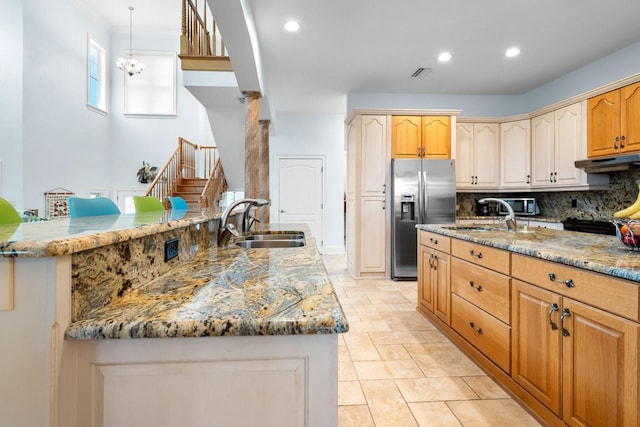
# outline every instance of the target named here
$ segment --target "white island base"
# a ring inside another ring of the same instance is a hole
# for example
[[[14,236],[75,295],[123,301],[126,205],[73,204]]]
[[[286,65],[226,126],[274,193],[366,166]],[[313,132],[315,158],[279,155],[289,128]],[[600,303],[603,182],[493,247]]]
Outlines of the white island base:
[[[77,414],[78,419],[63,421],[61,425],[112,427],[238,426],[321,427],[337,425],[337,366],[338,336],[334,334],[322,335],[248,336],[84,341],[64,343],[77,347],[77,408],[66,413]]]

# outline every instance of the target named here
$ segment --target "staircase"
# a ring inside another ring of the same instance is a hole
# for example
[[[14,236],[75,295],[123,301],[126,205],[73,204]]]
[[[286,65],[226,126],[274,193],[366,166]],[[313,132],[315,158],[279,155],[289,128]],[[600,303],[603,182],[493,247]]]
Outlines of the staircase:
[[[221,162],[216,147],[208,146],[199,146],[179,137],[178,146],[168,161],[153,181],[146,195],[155,197],[162,201],[166,209],[171,209],[167,196],[180,196],[186,201],[189,207],[189,211],[200,212],[207,210],[219,210],[219,203],[221,196],[227,189],[227,184]]]
[[[207,179],[201,178],[180,178],[173,193],[173,196],[180,196],[186,201],[189,206],[189,211],[197,211],[199,206],[201,196],[207,183]]]

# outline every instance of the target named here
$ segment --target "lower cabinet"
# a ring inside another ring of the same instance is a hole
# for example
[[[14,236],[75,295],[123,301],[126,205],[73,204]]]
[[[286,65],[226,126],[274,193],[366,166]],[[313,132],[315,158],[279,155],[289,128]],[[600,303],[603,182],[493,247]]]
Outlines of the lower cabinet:
[[[418,236],[419,243],[418,266],[418,305],[423,310],[427,310],[431,312],[447,325],[450,325],[450,316],[451,294],[450,290],[451,264],[451,258],[449,254],[443,251],[434,249],[434,247],[445,248],[443,244],[449,244],[448,238],[421,231]],[[434,236],[438,236],[434,240]]]
[[[360,200],[361,213],[360,236],[360,273],[384,273],[386,270],[385,245],[385,235],[384,231],[386,222],[385,201],[384,197],[362,197]]]
[[[500,382],[515,394],[549,425],[639,427],[640,385],[640,287],[636,283],[533,257],[510,252],[467,241],[422,231],[419,235],[418,308],[434,322]],[[443,244],[451,250],[435,249],[435,243]],[[447,317],[439,307],[448,307],[449,322]]]
[[[574,426],[638,426],[638,346],[639,326],[633,322],[554,293],[514,279],[513,286],[513,317],[512,377],[523,387],[568,424]]]

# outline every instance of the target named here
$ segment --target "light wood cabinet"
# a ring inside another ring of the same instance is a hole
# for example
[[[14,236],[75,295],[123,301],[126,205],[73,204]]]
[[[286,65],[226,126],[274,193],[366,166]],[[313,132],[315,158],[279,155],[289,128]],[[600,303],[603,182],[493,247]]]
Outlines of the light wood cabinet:
[[[476,243],[422,231],[420,237],[422,270],[418,271],[422,295],[418,308],[442,328],[450,338],[468,353],[550,425],[591,426],[638,426],[640,371],[640,288],[637,283],[525,255],[510,252]],[[445,324],[435,313],[435,287],[437,282],[429,268],[436,242],[443,247],[450,246],[450,324]]]
[[[512,376],[519,384],[571,426],[606,425],[636,426],[638,422],[638,342],[640,328],[638,324],[574,300],[514,279],[513,288],[513,315]]]
[[[392,116],[391,158],[451,158],[451,118],[448,116]]]
[[[456,128],[456,189],[498,189],[500,182],[500,167],[499,163],[500,143],[500,132],[498,123],[457,123]]]
[[[513,122],[504,123],[500,124],[500,152],[501,160],[500,177],[501,175],[500,184],[501,188],[518,189],[529,189],[531,186],[531,164],[530,160],[531,152],[531,136],[530,132],[531,124],[531,120],[527,119]]]
[[[419,230],[418,237],[419,248],[418,267],[418,302],[419,308],[432,312],[447,325],[450,325],[451,301],[450,281],[451,273],[451,258],[449,252],[450,239],[443,236]]]
[[[640,151],[640,83],[636,83],[588,99],[587,117],[588,129],[588,157],[595,157],[615,155],[620,153],[624,153]]]
[[[388,157],[388,117],[384,115],[356,115],[346,128],[347,150],[347,183],[346,242],[347,268],[354,277],[373,276],[382,276],[386,275],[387,255],[387,236],[386,185]]]

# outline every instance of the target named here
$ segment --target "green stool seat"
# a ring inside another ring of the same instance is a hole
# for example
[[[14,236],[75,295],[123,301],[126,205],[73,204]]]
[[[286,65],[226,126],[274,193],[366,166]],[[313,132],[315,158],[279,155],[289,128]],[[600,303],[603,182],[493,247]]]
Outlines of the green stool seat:
[[[19,224],[23,222],[21,217],[14,207],[5,199],[0,197],[0,225]]]
[[[137,212],[165,211],[164,205],[158,198],[151,196],[133,196],[133,199],[136,213]]]

